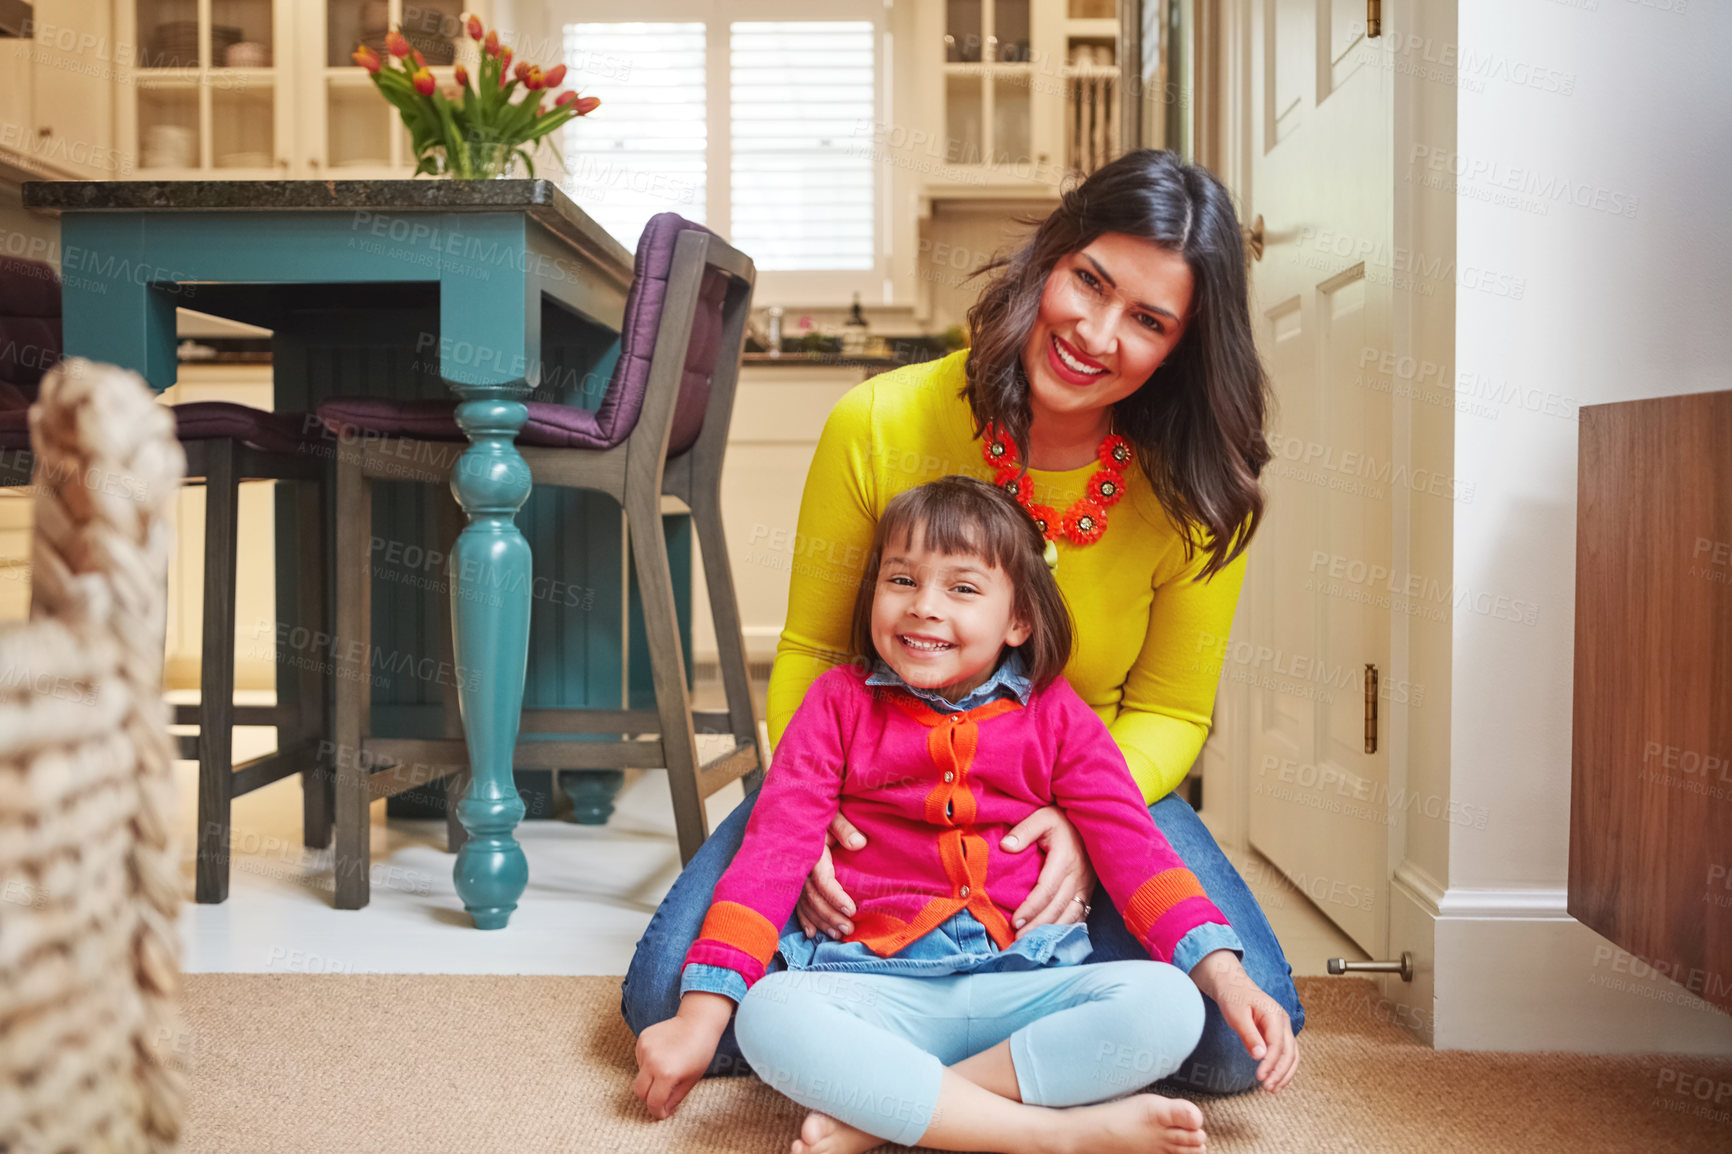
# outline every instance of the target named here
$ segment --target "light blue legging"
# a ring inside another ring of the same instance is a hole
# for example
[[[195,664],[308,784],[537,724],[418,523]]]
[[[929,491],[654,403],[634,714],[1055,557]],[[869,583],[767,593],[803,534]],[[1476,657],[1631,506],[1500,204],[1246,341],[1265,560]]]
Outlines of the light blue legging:
[[[796,1101],[877,1137],[915,1146],[930,1124],[938,1099],[944,1068],[1008,1039],[1020,1094],[1028,1104],[1061,1107],[1103,1101],[1148,1085],[1174,1072],[1200,1042],[1205,1014],[1202,995],[1184,972],[1168,964],[1142,959],[1088,965],[935,977],[818,971],[776,971],[754,983],[737,1009],[734,1031],[743,1055],[764,1081]]]

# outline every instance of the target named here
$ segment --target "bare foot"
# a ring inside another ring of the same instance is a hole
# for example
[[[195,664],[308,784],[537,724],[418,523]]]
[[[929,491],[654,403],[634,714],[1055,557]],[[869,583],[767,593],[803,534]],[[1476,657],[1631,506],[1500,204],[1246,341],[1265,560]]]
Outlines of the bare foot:
[[[1064,1149],[1099,1154],[1196,1154],[1205,1148],[1202,1113],[1192,1102],[1149,1094],[1137,1094],[1112,1102],[1064,1110],[1061,1125],[1065,1138]]]
[[[859,1154],[884,1144],[884,1140],[873,1136],[820,1112],[813,1111],[803,1120],[800,1137],[792,1143],[791,1154]]]

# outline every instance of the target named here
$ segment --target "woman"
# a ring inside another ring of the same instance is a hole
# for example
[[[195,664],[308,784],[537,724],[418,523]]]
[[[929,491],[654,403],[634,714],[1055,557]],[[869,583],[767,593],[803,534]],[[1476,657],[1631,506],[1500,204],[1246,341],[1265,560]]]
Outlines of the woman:
[[[1189,805],[1171,792],[1188,773],[1208,732],[1222,651],[1243,579],[1246,547],[1263,517],[1259,470],[1271,455],[1262,431],[1268,391],[1250,328],[1240,229],[1228,193],[1212,175],[1165,152],[1140,150],[1112,162],[1072,189],[1019,252],[980,271],[996,273],[969,314],[973,347],[936,362],[905,367],[864,382],[839,401],[826,422],[803,492],[788,609],[769,686],[768,725],[772,748],[811,683],[829,667],[849,660],[850,614],[879,512],[896,493],[949,473],[968,473],[1004,484],[1058,539],[1047,554],[1076,621],[1076,642],[1064,674],[1113,735],[1157,825],[1238,936],[1210,955],[1241,966],[1197,966],[1188,972],[1206,998],[1203,1039],[1172,1080],[1213,1094],[1245,1091],[1274,1073],[1260,1041],[1264,1025],[1284,1014],[1297,1035],[1304,1018],[1285,958],[1256,901]],[[717,880],[739,847],[755,792],[722,823],[688,865],[646,929],[623,985],[622,1010],[634,1033],[676,1014],[680,997],[680,965],[698,932]],[[1071,825],[1051,806],[1026,819],[1002,843],[1012,853],[1038,842],[1046,856],[1036,888],[1015,915],[1018,937],[1040,926],[1089,919],[1093,963],[1146,956],[1109,900],[1092,904],[1096,876]],[[848,934],[852,903],[838,887],[826,851],[785,932]],[[730,1026],[710,1072],[744,1071]],[[864,843],[840,815],[830,831],[835,853]]]

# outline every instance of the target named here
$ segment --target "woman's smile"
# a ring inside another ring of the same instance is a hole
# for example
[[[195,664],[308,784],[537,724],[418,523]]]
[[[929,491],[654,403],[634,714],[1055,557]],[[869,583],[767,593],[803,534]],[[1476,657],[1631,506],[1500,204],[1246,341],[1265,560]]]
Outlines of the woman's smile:
[[[1074,384],[1085,385],[1093,384],[1107,373],[1107,369],[1098,362],[1080,353],[1075,347],[1055,333],[1049,345],[1049,359],[1055,374],[1063,381]]]

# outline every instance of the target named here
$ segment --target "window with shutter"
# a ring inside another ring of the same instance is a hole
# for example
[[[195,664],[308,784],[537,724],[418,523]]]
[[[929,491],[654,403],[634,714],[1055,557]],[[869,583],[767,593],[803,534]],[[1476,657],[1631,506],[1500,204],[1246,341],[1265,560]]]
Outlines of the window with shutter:
[[[730,27],[730,88],[732,241],[766,270],[871,270],[874,266],[874,175],[871,152],[857,147],[861,125],[873,121],[875,80],[874,27],[863,21],[735,22]]]
[[[658,212],[672,211],[692,221],[708,224],[707,150],[706,29],[703,23],[571,23],[564,28],[564,53],[570,76],[567,86],[583,93],[604,96],[599,112],[568,123],[561,145],[568,172],[567,190],[577,204],[628,249],[635,249],[645,223]]]

